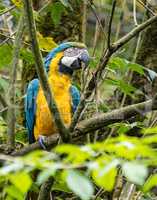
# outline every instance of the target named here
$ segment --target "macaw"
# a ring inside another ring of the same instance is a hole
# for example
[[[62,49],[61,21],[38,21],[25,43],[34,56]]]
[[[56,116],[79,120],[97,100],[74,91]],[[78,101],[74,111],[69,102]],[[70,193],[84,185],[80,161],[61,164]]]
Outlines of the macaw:
[[[71,42],[67,42],[61,44],[55,48],[49,53],[45,59],[44,64],[45,69],[47,73],[49,83],[52,93],[53,91],[54,98],[65,126],[68,127],[70,126],[73,114],[76,110],[80,100],[80,93],[78,89],[72,84],[71,78],[74,70],[78,70],[83,66],[88,66],[90,59],[89,54],[85,45],[81,43]],[[57,129],[50,113],[43,91],[41,87],[38,78],[32,80],[29,84],[26,92],[25,101],[25,114],[26,126],[28,133],[29,143],[32,143],[39,139],[43,136],[49,136],[55,133],[57,133]]]

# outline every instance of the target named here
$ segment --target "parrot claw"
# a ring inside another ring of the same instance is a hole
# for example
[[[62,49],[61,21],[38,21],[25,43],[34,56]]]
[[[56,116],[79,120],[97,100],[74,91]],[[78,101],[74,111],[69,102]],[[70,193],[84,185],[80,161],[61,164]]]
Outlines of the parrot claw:
[[[40,135],[38,140],[39,144],[42,148],[42,149],[47,150],[47,146],[46,148],[44,141],[45,141],[45,136]]]

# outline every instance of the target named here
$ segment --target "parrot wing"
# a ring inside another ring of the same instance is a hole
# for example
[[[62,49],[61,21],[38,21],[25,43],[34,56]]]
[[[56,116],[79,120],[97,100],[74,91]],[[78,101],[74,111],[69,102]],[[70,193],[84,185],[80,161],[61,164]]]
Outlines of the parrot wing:
[[[78,89],[73,85],[72,85],[70,89],[70,91],[72,99],[72,108],[73,114],[75,112],[77,108],[80,101],[80,93]]]
[[[39,80],[37,79],[33,79],[29,84],[27,90],[25,100],[25,115],[26,123],[26,127],[28,131],[29,143],[31,143],[35,142],[34,133],[33,134],[35,120],[36,106],[36,99],[38,92],[39,84]]]

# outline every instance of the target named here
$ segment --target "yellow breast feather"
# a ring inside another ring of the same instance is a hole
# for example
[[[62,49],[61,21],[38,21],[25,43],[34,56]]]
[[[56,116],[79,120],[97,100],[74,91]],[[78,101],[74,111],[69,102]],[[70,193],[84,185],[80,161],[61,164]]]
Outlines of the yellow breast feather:
[[[50,68],[48,76],[48,80],[50,85],[51,91],[53,92],[54,98],[58,108],[63,121],[66,126],[69,126],[71,122],[72,115],[71,114],[71,97],[70,93],[71,81],[70,77],[67,75],[61,74],[58,69],[59,64],[58,66],[60,60],[63,55],[63,53],[58,53],[56,57],[51,61]],[[42,90],[40,86],[39,91],[37,96],[36,105],[37,105],[36,112],[36,119],[34,129],[34,135],[37,140],[40,134],[41,135],[49,136],[55,133],[57,133],[57,130],[54,122],[52,118],[45,98]]]

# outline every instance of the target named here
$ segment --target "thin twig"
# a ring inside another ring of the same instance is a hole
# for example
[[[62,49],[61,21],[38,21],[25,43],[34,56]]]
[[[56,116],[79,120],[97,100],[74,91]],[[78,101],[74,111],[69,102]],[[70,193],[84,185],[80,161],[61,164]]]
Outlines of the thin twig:
[[[40,13],[53,2],[50,1],[52,0],[45,2],[43,7],[38,10],[38,13]]]
[[[15,38],[13,37],[11,37],[15,34],[17,33],[15,31],[12,36],[7,35],[6,35],[2,33],[0,33],[0,35],[6,37],[4,38],[8,38],[7,42],[9,40],[13,40],[14,42]],[[22,41],[22,43],[28,45],[26,46],[31,46],[29,43]],[[5,43],[4,42],[3,40],[1,44],[0,42],[0,46],[1,46]]]
[[[50,200],[50,194],[52,186],[54,182],[54,178],[52,177],[51,176],[48,180],[43,183],[40,189],[39,196],[38,195],[38,200]]]
[[[127,182],[126,183],[123,188],[123,189],[119,198],[119,200],[125,200],[123,199],[128,200],[132,200],[135,192],[136,186],[134,184]]]
[[[97,45],[98,37],[99,39],[100,30],[98,22],[96,20],[95,30],[94,39],[93,46],[93,50],[92,55],[94,58],[95,54]]]
[[[118,40],[121,28],[124,16],[124,12],[126,3],[126,0],[123,0],[122,7],[120,15],[119,20],[117,27],[117,28],[115,36],[115,41],[117,41]]]
[[[136,12],[136,0],[133,0],[133,15],[135,26],[138,26]]]
[[[111,15],[109,21],[108,33],[107,46],[110,50],[111,36],[112,23],[113,19],[116,5],[116,2],[118,1],[114,0],[113,0],[112,5]]]
[[[56,125],[63,141],[64,142],[69,142],[70,136],[68,129],[65,127],[63,121],[61,117],[53,95],[48,82],[47,74],[44,67],[43,62],[42,56],[40,51],[37,39],[36,31],[36,27],[35,22],[33,15],[32,1],[30,0],[23,0],[24,2],[24,6],[25,14],[29,32],[32,45],[32,48],[36,64],[35,62],[35,65],[36,69],[39,79],[40,83],[44,93],[48,106],[52,116],[52,119],[54,119]]]
[[[104,189],[102,188],[100,189],[99,190],[96,194],[94,198],[94,200],[96,200],[101,196],[104,191]]]
[[[96,18],[96,20],[97,20],[103,34],[106,40],[107,39],[106,32],[105,34],[104,28],[98,15],[96,11],[95,10],[95,6],[93,2],[91,3],[92,2],[88,0],[90,6],[92,11]]]
[[[12,38],[15,40],[12,36],[13,36],[17,33],[15,32],[10,36],[8,36],[5,40],[0,43],[0,46],[4,45],[6,43]],[[3,34],[0,34],[1,35],[3,35],[5,37]]]
[[[137,2],[141,5],[150,13],[155,16],[157,14],[147,5],[149,4],[144,4],[141,0],[137,0]]]
[[[133,38],[140,32],[142,31],[157,20],[157,15],[156,15],[152,17],[141,24],[135,28],[131,31],[116,42],[112,45],[112,47],[114,52],[116,51],[129,41]]]
[[[0,12],[0,16],[1,16],[7,13],[16,8],[16,6],[14,5],[9,8],[5,10],[1,13]]]
[[[13,149],[14,149],[15,141],[15,122],[16,124],[15,109],[14,107],[15,103],[15,87],[17,72],[17,67],[20,54],[20,50],[21,46],[22,38],[24,28],[24,24],[23,15],[20,19],[18,27],[18,32],[17,30],[14,46],[13,58],[12,63],[12,70],[10,78],[10,85],[8,95],[8,100],[9,98],[8,105],[7,121],[8,129],[7,131],[8,135],[8,145],[10,150]]]
[[[83,14],[82,27],[82,39],[83,43],[86,43],[86,37],[87,23],[87,3],[85,0],[83,3]]]

